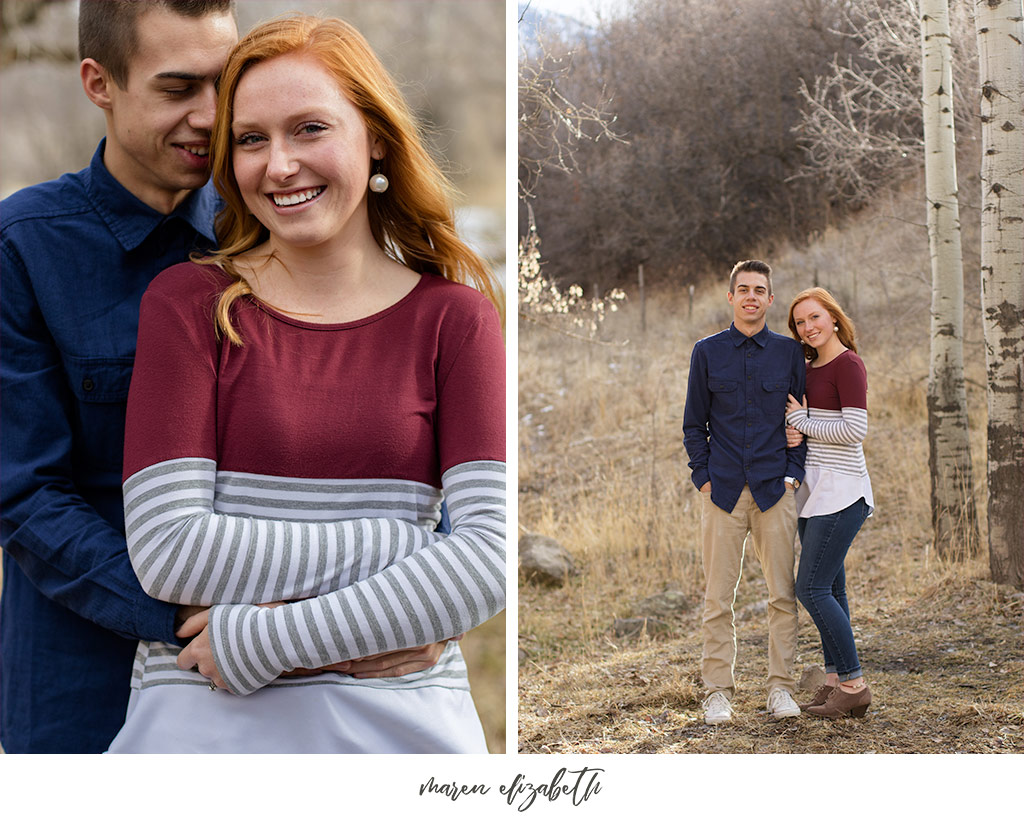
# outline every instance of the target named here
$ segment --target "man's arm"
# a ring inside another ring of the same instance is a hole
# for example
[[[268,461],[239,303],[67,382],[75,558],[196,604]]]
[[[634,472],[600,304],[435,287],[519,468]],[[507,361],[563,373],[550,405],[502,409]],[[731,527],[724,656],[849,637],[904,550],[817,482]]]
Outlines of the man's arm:
[[[82,497],[73,479],[72,398],[60,355],[39,309],[23,262],[6,241],[0,254],[0,270],[3,274],[3,299],[0,304],[3,343],[0,384],[3,400],[3,425],[0,431],[3,546],[42,594],[88,620],[124,637],[173,641],[176,607],[151,598],[143,591],[130,564],[123,535],[107,521]]]
[[[804,469],[807,447],[805,440],[801,438],[795,445],[790,446],[787,438],[787,446],[786,453],[787,459],[786,476],[793,477],[798,481],[803,482],[805,475]],[[791,394],[797,398],[803,398],[805,394],[806,382],[806,367],[801,346],[793,346],[791,360]]]
[[[708,387],[706,355],[699,341],[694,347],[691,358],[683,420],[684,446],[688,455],[692,481],[698,490],[711,481],[708,469],[709,448],[710,392]]]

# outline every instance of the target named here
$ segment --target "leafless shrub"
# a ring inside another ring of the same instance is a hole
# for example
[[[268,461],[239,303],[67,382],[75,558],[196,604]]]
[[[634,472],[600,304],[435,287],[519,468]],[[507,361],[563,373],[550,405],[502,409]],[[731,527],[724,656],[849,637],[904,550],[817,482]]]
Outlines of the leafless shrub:
[[[581,269],[602,288],[630,280],[642,262],[652,282],[662,278],[684,284],[698,281],[710,267],[720,268],[748,256],[752,245],[783,237],[804,240],[843,204],[831,204],[817,181],[795,177],[805,158],[793,129],[800,117],[799,79],[823,74],[833,57],[853,45],[833,32],[841,25],[842,0],[723,0],[713,4],[691,0],[636,0],[627,15],[606,23],[586,41],[573,45],[572,99],[614,99],[617,133],[630,142],[628,147],[612,141],[581,141],[575,148],[575,175],[552,172],[536,180],[534,205],[552,278],[569,278]]]
[[[518,304],[520,317],[531,322],[562,323],[560,328],[582,330],[595,337],[608,312],[617,312],[619,303],[627,297],[621,289],[613,289],[603,296],[592,295],[589,299],[585,297],[583,288],[575,283],[564,289],[544,275],[541,266],[540,239],[532,222],[527,235],[520,240],[518,251]]]

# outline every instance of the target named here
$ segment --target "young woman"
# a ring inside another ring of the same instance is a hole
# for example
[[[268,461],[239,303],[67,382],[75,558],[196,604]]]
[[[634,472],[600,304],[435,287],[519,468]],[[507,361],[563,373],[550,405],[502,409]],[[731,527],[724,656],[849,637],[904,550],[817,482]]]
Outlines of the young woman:
[[[137,356],[128,406],[124,476],[127,539],[133,564],[147,592],[163,601],[207,607],[182,625],[181,637],[197,636],[184,650],[161,643],[140,643],[127,720],[111,752],[481,752],[486,750],[458,645],[450,642],[435,667],[399,677],[359,679],[320,667],[338,662],[450,639],[501,611],[505,598],[504,355],[497,285],[481,260],[456,237],[445,179],[424,149],[402,97],[362,36],[342,21],[293,16],[258,26],[234,48],[222,75],[211,146],[213,179],[226,204],[217,226],[222,248],[212,259],[175,266],[157,276],[143,300]],[[451,534],[435,533],[444,500],[451,516]],[[298,668],[304,677],[279,677]]]
[[[792,333],[803,345],[807,363],[806,396],[801,403],[790,394],[787,405],[787,423],[807,437],[806,476],[796,493],[801,551],[796,584],[797,596],[814,621],[822,640],[827,682],[801,710],[820,717],[863,716],[872,699],[857,656],[846,594],[844,560],[854,537],[873,510],[873,498],[861,444],[867,432],[866,369],[856,350],[854,325],[831,294],[825,289],[815,287],[799,293],[791,303],[788,322]]]

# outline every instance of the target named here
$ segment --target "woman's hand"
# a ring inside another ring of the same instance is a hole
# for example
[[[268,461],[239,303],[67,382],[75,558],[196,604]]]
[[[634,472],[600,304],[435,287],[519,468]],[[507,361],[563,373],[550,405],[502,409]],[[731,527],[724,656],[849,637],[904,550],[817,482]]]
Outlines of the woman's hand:
[[[208,626],[210,615],[210,608],[184,606],[179,609],[179,618],[187,616],[175,632],[177,637],[192,639],[184,648],[177,658],[178,669],[187,670],[198,669],[200,674],[210,679],[214,686],[228,690],[227,686],[216,667],[210,643]],[[259,605],[270,608],[283,605],[285,602],[274,602]]]
[[[786,412],[787,415],[793,411],[803,408],[806,412],[807,408],[806,395],[804,397],[802,403],[798,402],[792,394],[789,394],[787,399]]]
[[[803,434],[801,433],[794,427],[788,425],[785,427],[786,443],[787,448],[794,448],[800,445],[803,440]]]
[[[179,669],[186,670],[198,669],[199,673],[208,678],[217,688],[228,689],[216,667],[209,640],[209,631],[208,627],[210,611],[208,608],[189,616],[176,632],[176,636],[184,638],[192,637],[192,639],[177,657],[177,665]]]

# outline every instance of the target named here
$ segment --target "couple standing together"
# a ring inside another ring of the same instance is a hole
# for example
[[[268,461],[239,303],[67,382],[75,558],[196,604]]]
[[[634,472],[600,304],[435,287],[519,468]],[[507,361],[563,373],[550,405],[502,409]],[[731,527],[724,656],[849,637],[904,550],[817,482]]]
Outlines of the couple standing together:
[[[3,291],[3,595],[0,601],[0,737],[6,752],[483,752],[487,749],[456,638],[505,607],[505,390],[500,288],[487,266],[455,233],[449,183],[426,150],[407,104],[362,36],[343,21],[295,15],[263,23],[239,41],[229,0],[82,1],[78,15],[83,91],[106,115],[106,134],[87,169],[16,193],[3,202],[2,261]]]
[[[731,721],[736,643],[733,609],[748,534],[766,579],[768,594],[768,712],[777,719],[799,716],[802,710],[823,718],[862,717],[872,699],[857,656],[846,595],[844,561],[852,541],[874,506],[861,443],[867,434],[866,369],[856,350],[853,324],[830,293],[817,287],[800,292],[790,304],[788,322],[792,339],[768,330],[764,316],[774,300],[770,266],[760,260],[738,262],[731,273],[728,295],[734,318],[731,328],[697,342],[692,353],[684,415],[684,440],[694,483],[702,495],[703,565],[706,585],[703,624],[702,678],[707,694],[703,702],[706,724]],[[827,679],[808,704],[795,703],[792,670],[797,640],[797,597],[819,630]],[[801,540],[799,568],[794,582],[795,535]]]

